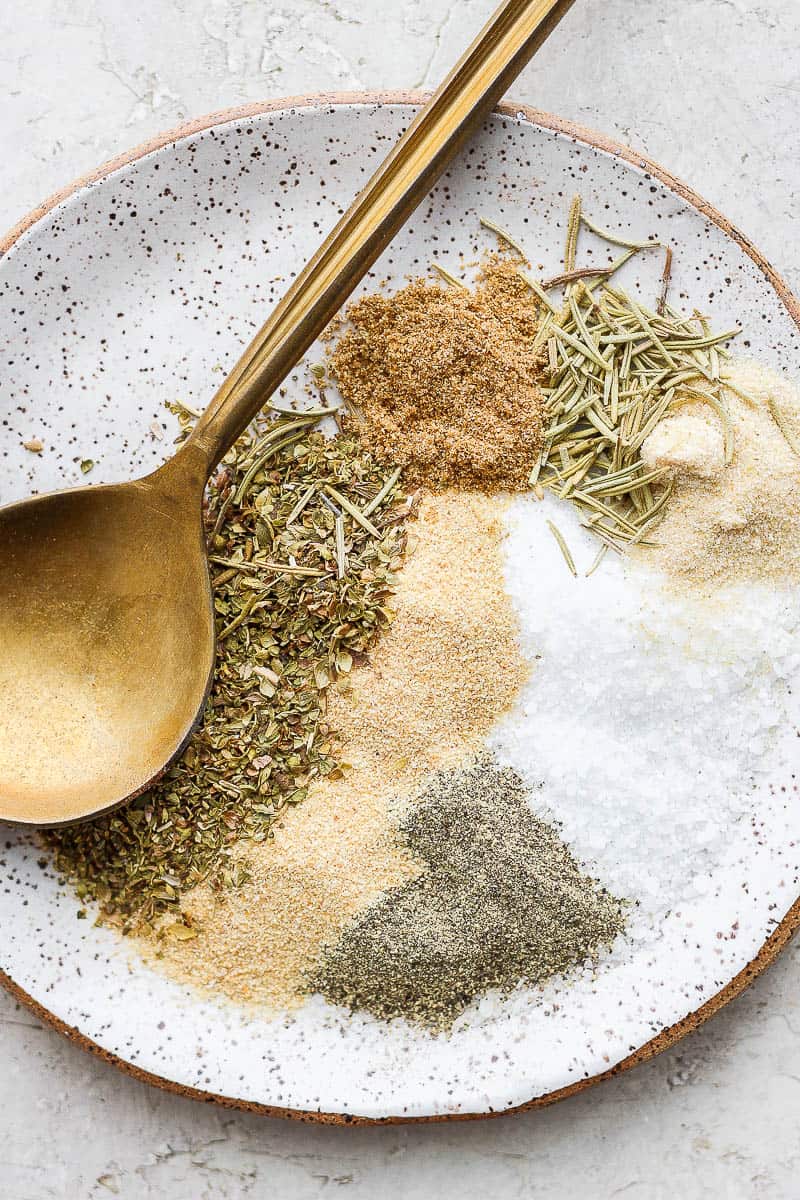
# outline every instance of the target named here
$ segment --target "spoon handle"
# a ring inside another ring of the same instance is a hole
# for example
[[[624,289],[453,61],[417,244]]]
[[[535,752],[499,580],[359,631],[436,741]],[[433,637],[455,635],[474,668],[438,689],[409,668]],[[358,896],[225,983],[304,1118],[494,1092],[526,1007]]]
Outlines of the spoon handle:
[[[201,450],[207,475],[222,457],[329,322],[474,129],[487,114],[572,5],[575,0],[504,0],[500,7],[418,115],[275,308],[210,403],[181,452]]]

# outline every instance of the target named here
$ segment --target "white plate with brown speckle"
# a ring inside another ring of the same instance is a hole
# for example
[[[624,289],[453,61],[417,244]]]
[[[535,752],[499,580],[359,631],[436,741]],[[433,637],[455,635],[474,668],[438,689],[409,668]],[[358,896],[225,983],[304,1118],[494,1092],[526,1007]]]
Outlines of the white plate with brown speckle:
[[[800,922],[800,816],[792,767],[797,722],[785,649],[795,634],[797,603],[777,608],[784,650],[780,692],[768,698],[769,727],[758,745],[759,760],[729,807],[715,810],[715,829],[704,829],[702,785],[689,805],[676,806],[673,825],[687,843],[687,875],[649,930],[578,983],[483,1000],[446,1038],[347,1014],[315,998],[297,1013],[268,1018],[199,996],[140,963],[113,932],[76,918],[79,906],[25,835],[4,827],[0,862],[3,983],[65,1034],[132,1073],[174,1090],[264,1112],[343,1122],[478,1116],[553,1101],[670,1046],[738,993],[784,946]],[[117,481],[152,469],[168,455],[174,430],[163,403],[178,397],[201,408],[265,314],[409,120],[420,98],[403,94],[306,98],[222,113],[164,136],[105,167],[34,211],[2,244],[0,283],[3,399],[0,408],[0,501],[83,482],[80,460],[93,459],[92,482]],[[537,270],[558,273],[568,198],[579,189],[588,211],[623,235],[669,241],[675,249],[674,297],[689,308],[700,303],[717,327],[744,326],[747,351],[796,379],[800,374],[800,308],[765,261],[723,218],[664,171],[601,138],[547,115],[505,104],[491,119],[381,258],[370,278],[397,281],[488,245],[476,217],[488,214],[524,243]],[[669,790],[681,757],[680,723],[709,706],[721,752],[761,694],[754,672],[736,693],[711,689],[673,709],[662,756],[649,767]],[[509,587],[532,639],[543,638],[542,612],[528,613],[513,561],[535,551],[548,581],[558,571],[524,506],[515,515],[509,543]],[[542,605],[578,604],[563,570],[542,592]],[[506,741],[512,756],[532,716],[521,708]],[[653,288],[655,276],[627,276],[628,287]],[[713,641],[720,622],[698,617]],[[33,455],[22,443],[36,437],[44,449]],[[585,592],[588,612],[600,594]]]

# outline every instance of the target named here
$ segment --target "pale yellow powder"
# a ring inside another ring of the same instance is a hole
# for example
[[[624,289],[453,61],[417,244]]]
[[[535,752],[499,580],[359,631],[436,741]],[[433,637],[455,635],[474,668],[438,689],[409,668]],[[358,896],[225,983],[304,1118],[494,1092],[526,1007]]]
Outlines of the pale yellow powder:
[[[724,454],[724,438],[720,420],[712,410],[701,404],[685,408],[674,415],[661,420],[643,444],[641,454],[642,460],[648,467],[657,468],[668,467],[683,475],[692,475],[707,478],[717,475],[725,465]]]
[[[454,492],[424,498],[395,600],[396,620],[375,649],[372,662],[329,693],[329,718],[341,734],[343,758],[352,768],[343,780],[316,783],[303,805],[287,810],[272,839],[259,846],[242,844],[236,849],[249,861],[253,882],[221,899],[205,886],[187,896],[185,908],[200,931],[195,940],[159,942],[159,965],[174,977],[237,1002],[284,1010],[300,1003],[299,985],[323,944],[334,940],[350,918],[385,891],[414,875],[418,868],[394,840],[393,811],[397,801],[415,791],[426,771],[458,762],[481,743],[497,719],[513,704],[528,673],[518,648],[516,615],[504,590],[501,553],[503,500]]]
[[[800,579],[800,460],[789,445],[769,409],[770,400],[779,407],[791,435],[800,438],[800,390],[782,376],[754,361],[734,360],[724,366],[736,391],[727,388],[725,398],[733,429],[734,449],[731,465],[724,466],[720,417],[708,404],[692,403],[661,423],[645,442],[641,455],[649,465],[675,467],[675,489],[662,522],[653,533],[657,548],[636,548],[637,556],[684,583],[706,589],[728,583],[765,579]]]
[[[466,748],[477,747],[498,719],[513,703],[527,676],[527,667],[519,654],[517,618],[504,587],[501,551],[503,501],[472,493],[451,492],[425,498],[416,534],[419,540],[402,574],[396,621],[376,652],[372,669],[353,677],[330,700],[331,723],[345,734],[346,758],[360,768],[375,770],[397,785],[417,782],[426,772],[461,761]]]

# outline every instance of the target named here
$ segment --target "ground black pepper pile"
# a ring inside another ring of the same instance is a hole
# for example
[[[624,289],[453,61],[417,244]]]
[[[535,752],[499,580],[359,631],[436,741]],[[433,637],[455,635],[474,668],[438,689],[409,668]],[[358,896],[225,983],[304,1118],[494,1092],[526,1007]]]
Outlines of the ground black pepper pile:
[[[507,993],[521,982],[537,985],[592,958],[621,932],[624,922],[623,905],[584,874],[552,828],[531,814],[522,780],[511,768],[500,767],[493,756],[485,753],[464,769],[437,773],[402,820],[399,831],[409,850],[425,865],[422,873],[358,916],[323,957],[309,984],[330,1001],[386,1019],[400,1016],[435,1029],[445,1029],[479,995],[494,987]]]

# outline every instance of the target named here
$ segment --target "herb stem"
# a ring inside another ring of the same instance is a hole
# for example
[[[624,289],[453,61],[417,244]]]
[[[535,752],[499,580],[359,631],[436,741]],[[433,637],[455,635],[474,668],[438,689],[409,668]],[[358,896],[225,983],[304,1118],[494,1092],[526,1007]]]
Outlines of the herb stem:
[[[785,414],[773,396],[767,395],[767,405],[770,413],[776,425],[783,436],[787,444],[795,456],[800,457],[800,447],[796,439],[792,433],[787,423]]]
[[[373,537],[380,539],[381,535],[379,531],[373,524],[346,496],[330,485],[326,485],[326,489],[329,495],[359,524]]]
[[[564,256],[564,268],[566,273],[572,272],[575,268],[578,240],[580,231],[582,203],[580,195],[576,194],[572,200],[568,216],[567,229]]]
[[[400,477],[402,468],[398,467],[392,471],[379,491],[362,510],[362,515],[367,517],[381,505],[398,481]]]
[[[577,577],[577,571],[574,560],[562,533],[552,521],[548,519],[546,523],[557,543],[564,559],[573,576]]]
[[[526,254],[520,245],[507,230],[488,218],[484,217],[479,217],[480,222],[483,226],[491,231],[514,250],[523,261],[528,261]]]

